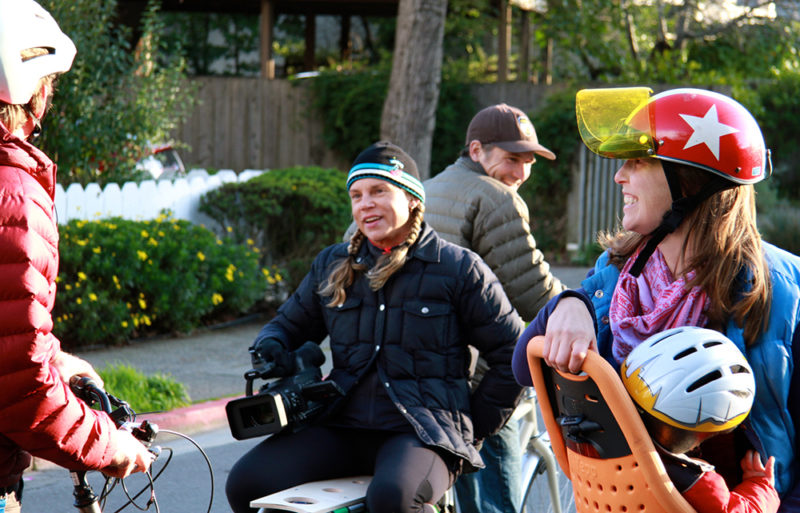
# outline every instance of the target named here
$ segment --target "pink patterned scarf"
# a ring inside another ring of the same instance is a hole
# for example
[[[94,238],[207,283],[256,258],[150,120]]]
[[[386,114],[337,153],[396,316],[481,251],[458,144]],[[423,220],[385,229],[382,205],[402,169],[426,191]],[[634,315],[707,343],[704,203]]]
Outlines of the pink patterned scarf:
[[[658,248],[648,260],[642,272],[638,278],[632,276],[629,272],[641,248],[641,246],[628,260],[623,268],[613,295],[609,312],[611,329],[613,334],[612,353],[617,363],[622,363],[629,352],[640,343],[652,335],[670,328],[689,325],[703,327],[707,322],[706,312],[709,306],[709,300],[705,292],[697,285],[688,290],[685,283],[695,277],[695,270],[690,271],[685,277],[675,280],[661,253]]]

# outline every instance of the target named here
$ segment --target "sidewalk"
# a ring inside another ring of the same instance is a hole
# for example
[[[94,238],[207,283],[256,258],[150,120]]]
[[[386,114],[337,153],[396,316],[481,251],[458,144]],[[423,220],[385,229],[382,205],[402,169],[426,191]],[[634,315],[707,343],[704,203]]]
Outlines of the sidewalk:
[[[149,419],[161,428],[189,434],[227,427],[225,405],[230,399],[244,395],[245,387],[244,372],[251,368],[249,355],[247,351],[261,328],[269,319],[264,316],[252,316],[244,319],[212,328],[200,329],[189,335],[175,337],[165,336],[133,341],[127,346],[81,352],[75,353],[98,369],[112,363],[125,363],[148,375],[158,373],[167,374],[185,385],[193,405],[168,412],[144,415],[139,419]],[[568,286],[577,287],[588,269],[580,267],[553,267],[552,273]],[[327,348],[323,347],[326,353],[326,362],[323,366],[323,374],[330,363]],[[47,464],[38,460],[36,468],[43,468]]]

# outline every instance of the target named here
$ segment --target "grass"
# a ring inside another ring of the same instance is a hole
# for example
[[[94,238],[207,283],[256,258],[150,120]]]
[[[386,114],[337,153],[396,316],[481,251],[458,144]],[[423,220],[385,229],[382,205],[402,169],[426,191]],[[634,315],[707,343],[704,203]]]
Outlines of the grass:
[[[168,375],[160,373],[152,375],[145,375],[134,367],[120,363],[113,363],[97,371],[104,381],[106,390],[117,398],[127,401],[133,410],[139,414],[172,410],[176,408],[189,405],[190,399],[184,385]]]

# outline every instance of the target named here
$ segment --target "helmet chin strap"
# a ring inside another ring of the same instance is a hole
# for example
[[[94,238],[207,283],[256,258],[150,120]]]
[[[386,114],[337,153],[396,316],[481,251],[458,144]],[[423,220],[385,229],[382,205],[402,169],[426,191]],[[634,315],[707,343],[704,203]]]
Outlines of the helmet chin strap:
[[[687,216],[697,208],[706,199],[721,191],[735,187],[737,183],[715,176],[695,194],[690,196],[683,196],[678,177],[676,163],[662,160],[662,165],[670,190],[671,196],[673,200],[670,210],[665,213],[659,226],[650,234],[650,238],[629,271],[632,276],[639,277],[647,261],[665,237],[676,230]]]
[[[35,115],[33,111],[27,104],[24,108],[30,119],[33,121],[34,125],[29,136],[30,139],[36,139],[40,136],[42,132],[42,128],[41,119]]]

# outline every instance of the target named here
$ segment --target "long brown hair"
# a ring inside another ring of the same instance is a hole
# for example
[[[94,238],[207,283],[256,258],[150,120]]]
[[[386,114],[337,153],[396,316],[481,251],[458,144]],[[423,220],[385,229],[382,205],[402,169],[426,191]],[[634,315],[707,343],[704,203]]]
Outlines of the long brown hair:
[[[327,307],[335,307],[343,304],[346,298],[345,289],[353,283],[357,273],[365,272],[371,289],[375,291],[380,289],[393,274],[405,264],[410,247],[415,243],[419,236],[424,215],[424,203],[418,202],[417,206],[412,210],[410,217],[411,229],[405,241],[392,249],[388,254],[381,255],[373,267],[367,271],[366,266],[356,262],[356,257],[366,238],[358,228],[349,241],[347,257],[335,263],[326,282],[320,286],[319,293],[325,297],[332,297]]]
[[[744,330],[746,344],[752,344],[766,326],[770,307],[771,289],[767,264],[763,255],[761,238],[756,225],[755,191],[752,185],[741,185],[715,194],[701,203],[683,222],[688,226],[687,238],[684,242],[684,254],[687,247],[693,248],[692,258],[685,263],[685,270],[695,270],[695,276],[686,287],[700,286],[710,298],[709,321],[711,326],[722,329],[729,318],[733,318]],[[619,229],[613,234],[605,232],[599,234],[598,241],[603,247],[610,249],[611,263],[621,268],[638,247],[647,240],[647,236]],[[692,194],[701,188],[703,184],[714,177],[710,172],[687,166],[678,166],[677,172],[684,194]]]

